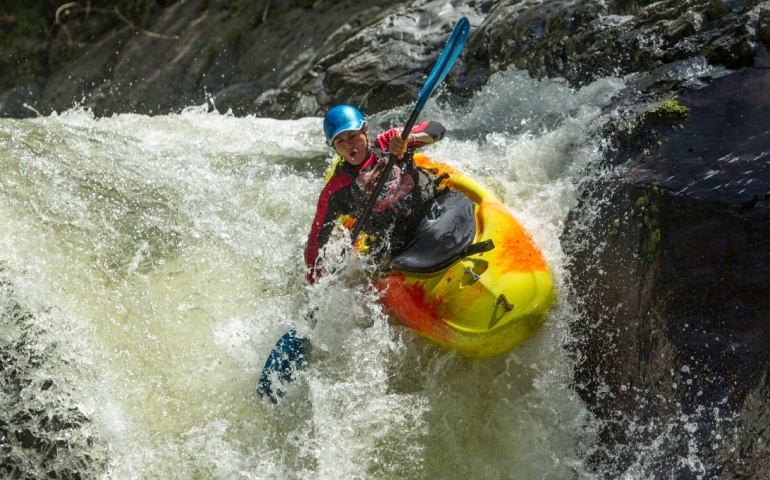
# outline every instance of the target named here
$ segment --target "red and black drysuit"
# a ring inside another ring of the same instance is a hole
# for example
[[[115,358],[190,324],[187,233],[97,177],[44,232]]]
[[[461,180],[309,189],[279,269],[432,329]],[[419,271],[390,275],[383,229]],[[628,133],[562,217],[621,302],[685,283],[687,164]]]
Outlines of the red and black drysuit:
[[[381,246],[388,244],[391,253],[395,253],[405,245],[422,217],[423,205],[433,198],[433,182],[427,175],[416,167],[412,156],[415,149],[442,140],[446,129],[439,122],[422,122],[412,129],[413,141],[409,143],[404,157],[396,162],[387,182],[373,208],[366,227],[366,232],[377,237],[377,243]],[[311,284],[320,275],[319,252],[329,239],[339,216],[346,215],[355,218],[359,216],[365,205],[369,194],[376,183],[380,169],[384,168],[389,158],[388,145],[393,136],[401,133],[401,129],[391,129],[378,135],[361,165],[355,166],[343,160],[339,162],[332,176],[323,189],[318,200],[317,209],[304,252],[308,280]]]

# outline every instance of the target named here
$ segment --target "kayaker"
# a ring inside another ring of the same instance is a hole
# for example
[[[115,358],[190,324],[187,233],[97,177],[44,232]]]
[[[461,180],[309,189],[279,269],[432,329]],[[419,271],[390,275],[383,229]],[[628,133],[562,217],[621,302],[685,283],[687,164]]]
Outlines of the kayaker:
[[[391,152],[399,159],[390,173],[389,179],[375,203],[366,226],[366,232],[372,240],[370,247],[375,254],[381,255],[385,251],[393,255],[405,246],[422,217],[423,207],[434,197],[434,182],[427,173],[416,167],[412,155],[415,149],[437,142],[443,138],[446,129],[440,123],[427,121],[414,126],[407,140],[401,139],[402,128],[394,128],[379,134],[372,144],[368,137],[369,128],[363,113],[349,105],[340,105],[329,110],[324,119],[324,130],[327,142],[339,156],[334,172],[320,194],[314,219],[305,249],[304,255],[307,268],[307,279],[311,283],[321,275],[320,250],[328,242],[339,216],[346,215],[355,218],[361,213]]]

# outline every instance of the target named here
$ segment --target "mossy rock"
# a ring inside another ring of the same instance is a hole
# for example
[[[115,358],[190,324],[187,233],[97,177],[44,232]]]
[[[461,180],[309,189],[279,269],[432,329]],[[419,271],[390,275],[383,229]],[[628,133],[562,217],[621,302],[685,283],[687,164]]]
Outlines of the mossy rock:
[[[652,108],[640,116],[639,122],[649,126],[655,125],[663,123],[672,126],[680,125],[687,117],[690,111],[687,107],[680,104],[674,99],[668,99],[656,107]]]

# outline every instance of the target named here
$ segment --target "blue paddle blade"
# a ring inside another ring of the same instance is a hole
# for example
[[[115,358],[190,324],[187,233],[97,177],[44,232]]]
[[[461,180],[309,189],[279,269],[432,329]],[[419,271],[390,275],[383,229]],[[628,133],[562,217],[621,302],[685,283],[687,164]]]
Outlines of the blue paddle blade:
[[[421,111],[433,91],[443,80],[450,70],[455,61],[459,55],[467,39],[470,28],[469,20],[463,16],[458,22],[444,49],[440,55],[420,93],[414,110]]]
[[[270,399],[274,404],[283,394],[280,384],[292,382],[296,376],[296,372],[303,369],[307,363],[306,354],[310,343],[308,339],[297,336],[297,329],[292,329],[279,339],[268,357],[258,384],[257,391],[260,397]]]

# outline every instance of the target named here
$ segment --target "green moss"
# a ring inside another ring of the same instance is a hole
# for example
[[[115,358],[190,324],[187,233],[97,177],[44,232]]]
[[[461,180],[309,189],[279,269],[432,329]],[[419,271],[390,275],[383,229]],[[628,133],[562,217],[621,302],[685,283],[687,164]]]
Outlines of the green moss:
[[[17,39],[33,37],[43,38],[45,28],[50,24],[54,17],[57,5],[52,2],[31,2],[28,0],[8,0],[3,7],[0,13],[0,17],[3,21],[3,32],[1,44],[8,45]]]
[[[614,237],[618,235],[620,226],[620,221],[619,219],[615,219],[613,223],[609,233],[610,237]]]
[[[690,110],[673,99],[670,99],[665,101],[658,106],[646,112],[645,116],[652,121],[663,121],[671,125],[677,124],[687,118]]]
[[[637,201],[634,208],[634,211],[639,210],[640,212],[645,210],[645,209],[650,203],[650,199],[646,196],[641,196]],[[633,210],[632,213],[633,215]]]
[[[669,134],[671,130],[676,132],[683,129],[684,122],[690,113],[690,109],[673,99],[669,99],[648,110],[636,115],[631,119],[622,119],[615,122],[610,122],[603,128],[603,135],[610,141],[606,144],[612,148],[606,153],[618,161],[626,161],[630,158],[641,158],[645,160],[656,155],[663,146],[663,136]]]
[[[647,253],[650,257],[656,253],[659,244],[661,240],[661,232],[659,228],[656,228],[652,233],[649,239],[647,246]]]
[[[7,47],[20,41],[36,39],[41,41],[50,35],[56,20],[56,13],[59,11],[59,20],[64,23],[74,15],[85,17],[87,12],[93,15],[110,15],[119,25],[124,22],[116,12],[139,26],[156,10],[175,3],[171,0],[92,0],[86,8],[86,2],[75,3],[67,9],[58,10],[68,2],[57,0],[41,0],[37,1],[23,0],[3,0],[3,5],[0,9],[0,20],[2,20],[2,30],[0,30],[0,45]]]
[[[637,199],[631,212],[631,217],[637,221],[636,229],[639,236],[638,253],[641,267],[644,268],[652,261],[654,256],[657,252],[661,241],[662,233],[659,227],[658,217],[660,213],[660,208],[655,201],[663,195],[663,190],[654,185],[647,195],[642,195]]]

